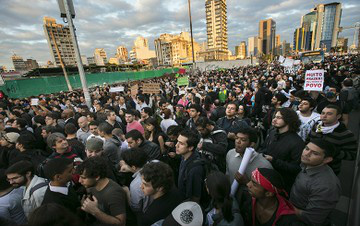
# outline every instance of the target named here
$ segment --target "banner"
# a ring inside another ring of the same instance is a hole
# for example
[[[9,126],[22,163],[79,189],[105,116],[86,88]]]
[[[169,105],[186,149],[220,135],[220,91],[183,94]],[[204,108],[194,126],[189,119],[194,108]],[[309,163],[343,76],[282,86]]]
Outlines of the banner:
[[[142,89],[144,94],[159,94],[160,92],[160,84],[158,83],[144,83]]]
[[[33,106],[37,106],[39,102],[39,99],[37,98],[32,98],[31,101],[30,105]]]
[[[292,67],[294,63],[294,60],[289,58],[286,58],[283,64],[282,65],[282,66],[287,67]]]
[[[120,87],[111,87],[109,91],[111,93],[119,92],[123,92],[124,91],[124,87],[122,86],[118,86]]]
[[[324,76],[324,70],[307,70],[305,75],[305,79],[304,90],[309,91],[321,91],[323,90]]]
[[[187,76],[183,77],[181,77],[177,78],[177,84],[178,88],[180,86],[187,86],[189,85],[189,81]]]

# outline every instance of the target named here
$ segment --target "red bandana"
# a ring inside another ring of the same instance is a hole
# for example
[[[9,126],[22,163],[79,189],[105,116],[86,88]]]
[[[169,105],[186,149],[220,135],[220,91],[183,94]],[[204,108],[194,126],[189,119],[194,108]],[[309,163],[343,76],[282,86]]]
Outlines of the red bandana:
[[[278,195],[279,193],[284,192],[286,196],[288,196],[287,192],[285,190],[276,188],[277,187],[273,186],[271,182],[267,179],[266,179],[257,169],[252,172],[252,176],[257,183],[261,185],[264,189],[270,192],[274,193]]]

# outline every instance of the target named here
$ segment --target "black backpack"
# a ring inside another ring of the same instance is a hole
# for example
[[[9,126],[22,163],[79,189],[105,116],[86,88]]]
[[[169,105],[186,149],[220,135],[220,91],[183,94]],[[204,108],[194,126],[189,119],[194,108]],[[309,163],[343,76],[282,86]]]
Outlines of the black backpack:
[[[271,105],[271,100],[273,96],[272,92],[268,89],[264,90],[264,105]]]
[[[185,182],[186,180],[189,175],[189,173],[193,168],[198,166],[201,165],[204,171],[204,178],[202,179],[206,179],[209,174],[214,171],[219,171],[219,169],[217,165],[211,161],[205,158],[199,158],[201,159],[197,159],[187,165],[184,176],[185,178],[184,177]],[[206,189],[205,184],[203,184],[202,189],[200,201],[200,204],[203,209],[207,208],[210,203],[211,199]]]

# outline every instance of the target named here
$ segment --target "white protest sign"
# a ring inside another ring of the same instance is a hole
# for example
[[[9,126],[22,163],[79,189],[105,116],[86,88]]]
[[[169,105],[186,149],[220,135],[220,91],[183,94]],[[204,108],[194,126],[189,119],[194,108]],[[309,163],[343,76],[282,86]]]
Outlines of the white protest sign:
[[[124,91],[124,87],[122,86],[118,86],[120,87],[111,87],[109,91],[110,92],[112,93],[117,92],[123,92]]]
[[[300,65],[301,63],[301,61],[299,60],[295,60],[294,63],[294,65]]]
[[[282,65],[282,66],[287,67],[292,67],[294,63],[294,60],[289,58],[286,58],[283,64]]]
[[[282,63],[285,61],[285,58],[281,55],[280,55],[278,60],[281,64]]]
[[[36,106],[37,106],[39,101],[39,99],[37,98],[32,98],[31,100],[31,104],[29,105]]]
[[[323,90],[324,76],[324,70],[307,70],[305,75],[305,79],[304,90],[309,91],[321,91]]]

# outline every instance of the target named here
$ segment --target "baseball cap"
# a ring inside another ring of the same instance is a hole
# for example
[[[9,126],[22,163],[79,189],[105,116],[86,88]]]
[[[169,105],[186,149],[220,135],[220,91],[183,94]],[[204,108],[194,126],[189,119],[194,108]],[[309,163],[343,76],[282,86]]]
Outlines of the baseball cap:
[[[164,221],[162,226],[202,226],[203,222],[203,214],[200,206],[195,202],[187,201],[189,202],[184,202],[177,206],[172,212]]]

